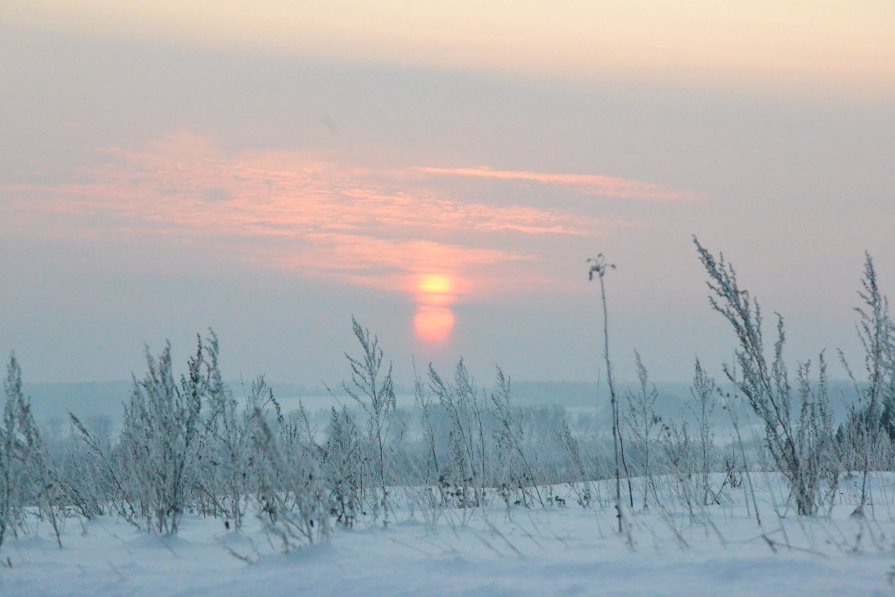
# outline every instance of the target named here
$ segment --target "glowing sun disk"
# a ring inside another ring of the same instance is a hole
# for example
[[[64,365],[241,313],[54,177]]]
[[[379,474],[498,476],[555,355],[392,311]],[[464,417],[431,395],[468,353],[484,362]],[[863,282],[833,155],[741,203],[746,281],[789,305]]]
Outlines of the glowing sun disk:
[[[445,294],[450,293],[453,289],[452,280],[447,276],[439,274],[428,274],[419,277],[417,284],[417,291],[423,294]]]

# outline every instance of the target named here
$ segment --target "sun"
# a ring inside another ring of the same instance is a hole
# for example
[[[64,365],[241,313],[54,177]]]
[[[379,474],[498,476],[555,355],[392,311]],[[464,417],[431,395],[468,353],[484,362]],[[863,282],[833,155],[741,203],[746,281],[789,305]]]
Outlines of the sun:
[[[455,316],[449,307],[456,302],[457,297],[455,280],[448,275],[436,273],[418,275],[413,284],[413,289],[417,306],[417,311],[414,317],[414,326],[418,339],[428,343],[440,343],[446,341],[455,325]]]
[[[452,281],[448,276],[440,274],[427,274],[419,277],[416,287],[418,292],[423,295],[441,295],[450,294],[453,289],[453,285]]]
[[[417,336],[423,341],[436,343],[445,341],[449,336],[455,324],[455,317],[452,311],[448,307],[429,305],[420,305],[414,318],[414,326]]]
[[[454,303],[456,299],[455,286],[454,280],[447,275],[441,274],[425,274],[417,277],[413,285],[416,301],[420,305],[431,305],[448,306]]]

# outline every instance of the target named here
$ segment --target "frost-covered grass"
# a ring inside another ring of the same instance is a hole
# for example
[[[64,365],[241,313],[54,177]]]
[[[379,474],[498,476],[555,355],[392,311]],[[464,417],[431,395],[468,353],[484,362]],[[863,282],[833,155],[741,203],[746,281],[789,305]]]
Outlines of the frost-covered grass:
[[[668,420],[657,415],[658,394],[638,353],[635,359],[639,385],[621,395],[612,383],[603,279],[607,267],[601,259],[590,263],[601,284],[611,440],[593,417],[566,417],[560,409],[520,409],[511,399],[511,382],[499,367],[492,388],[480,388],[461,359],[450,377],[430,368],[414,380],[414,409],[399,410],[391,368],[376,336],[353,319],[359,351],[348,358],[351,379],[342,386],[355,408],[331,409],[321,430],[305,406],[286,412],[261,376],[240,402],[222,380],[217,335],[200,338],[183,375],[175,375],[169,345],[156,357],[147,351],[147,374],[136,381],[119,430],[71,416],[72,433],[46,442],[22,391],[21,372],[13,355],[7,368],[0,454],[0,595],[105,594],[559,594],[882,594],[895,591],[895,472],[895,331],[868,255],[858,314],[868,379],[862,386],[850,372],[859,399],[841,423],[833,420],[825,358],[819,356],[814,379],[809,361],[798,363],[792,377],[783,355],[785,335],[781,318],[772,350],[764,343],[759,305],[738,285],[734,269],[696,243],[710,280],[711,305],[732,324],[738,341],[734,365],[721,364],[733,392],[723,390],[697,360],[686,415]],[[718,443],[712,425],[718,409],[728,415],[734,436]]]
[[[875,479],[873,515],[860,520],[849,516],[854,509],[854,483],[843,483],[843,493],[829,515],[800,518],[780,505],[786,485],[777,475],[754,474],[763,527],[758,528],[753,511],[747,511],[744,492],[733,491],[724,505],[705,508],[692,515],[678,504],[627,513],[630,533],[617,534],[613,507],[609,504],[584,509],[576,505],[569,487],[554,488],[567,506],[529,509],[495,504],[481,509],[442,509],[432,523],[409,498],[398,500],[394,523],[388,526],[360,524],[351,529],[338,528],[325,541],[286,553],[252,516],[239,534],[226,529],[220,519],[185,516],[177,536],[149,535],[118,519],[103,517],[84,523],[68,518],[59,549],[48,529],[39,527],[33,535],[8,543],[1,554],[8,566],[0,569],[0,595],[355,595],[477,594],[534,595],[565,594],[606,595],[884,595],[895,591],[888,576],[895,562],[891,476]]]

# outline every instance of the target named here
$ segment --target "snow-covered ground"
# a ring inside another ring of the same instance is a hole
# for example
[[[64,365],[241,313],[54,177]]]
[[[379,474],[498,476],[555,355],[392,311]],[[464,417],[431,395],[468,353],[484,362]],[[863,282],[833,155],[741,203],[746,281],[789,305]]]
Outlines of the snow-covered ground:
[[[368,523],[334,531],[328,540],[284,554],[253,517],[242,535],[226,530],[220,520],[187,517],[178,537],[149,536],[112,517],[83,523],[69,518],[60,550],[44,526],[33,535],[8,542],[0,551],[0,595],[453,595],[555,595],[891,595],[895,590],[889,576],[895,566],[893,513],[885,502],[886,491],[877,489],[877,505],[864,521],[848,517],[854,506],[842,503],[828,516],[808,519],[774,513],[781,498],[772,478],[755,479],[764,523],[760,530],[752,513],[747,512],[742,491],[731,492],[729,504],[697,512],[695,523],[682,507],[672,512],[656,507],[631,515],[631,536],[616,534],[612,505],[582,510],[568,494],[567,506],[528,510],[517,506],[510,514],[498,503],[481,511],[443,510],[434,524],[424,522],[423,513],[405,508],[388,528]]]

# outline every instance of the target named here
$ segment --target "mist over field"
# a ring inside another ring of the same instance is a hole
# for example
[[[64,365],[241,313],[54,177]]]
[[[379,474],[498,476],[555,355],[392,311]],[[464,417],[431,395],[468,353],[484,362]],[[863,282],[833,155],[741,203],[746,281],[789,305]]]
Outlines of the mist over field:
[[[133,382],[117,382],[24,384],[24,393],[30,397],[31,408],[37,420],[43,423],[67,419],[70,411],[82,418],[107,417],[113,425],[120,424],[121,405],[127,402],[133,390]],[[558,408],[569,413],[608,417],[610,409],[608,390],[595,382],[531,382],[514,380],[511,385],[515,404],[524,407]],[[303,404],[313,413],[321,413],[328,416],[330,408],[353,404],[350,398],[337,384],[332,384],[331,393],[323,387],[305,387],[294,384],[271,383],[271,387],[285,409],[292,410]],[[683,383],[660,383],[656,384],[658,395],[655,409],[657,415],[667,420],[688,416],[687,403],[690,398],[690,385]],[[831,408],[836,419],[844,419],[849,409],[860,403],[860,391],[851,382],[835,381],[830,384]],[[412,387],[396,387],[396,401],[399,408],[411,410],[416,406]],[[230,381],[226,384],[236,399],[242,403],[248,388],[244,382]],[[721,412],[716,415],[715,425],[728,428],[730,423],[726,414]],[[632,383],[619,384],[622,392],[636,390]],[[721,384],[722,391],[729,393],[734,387]]]

